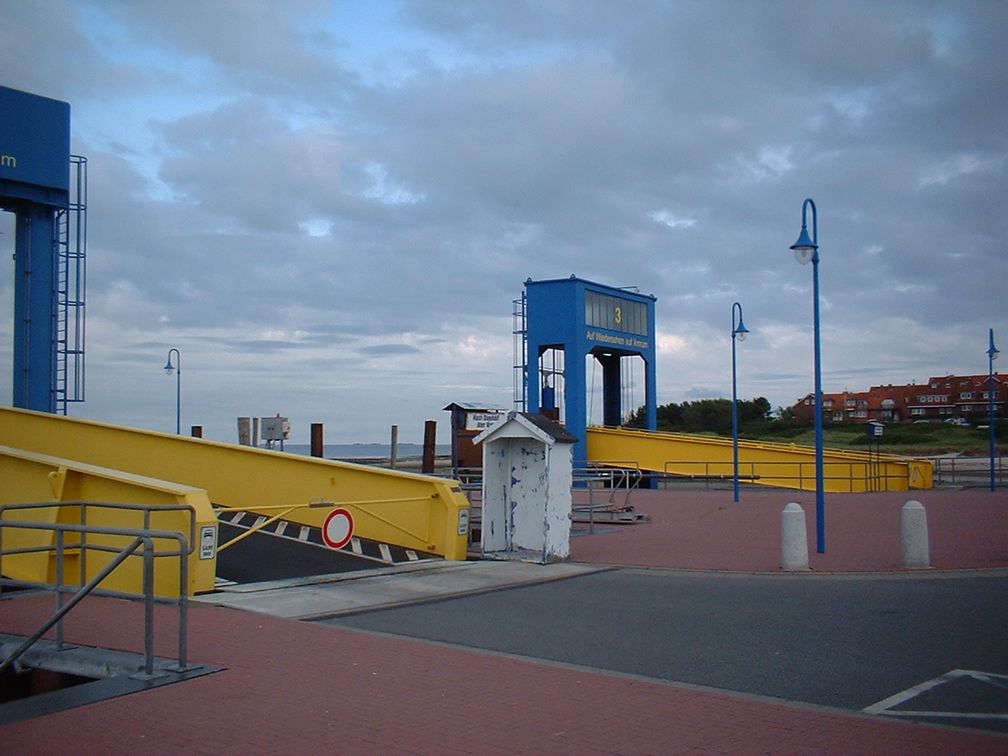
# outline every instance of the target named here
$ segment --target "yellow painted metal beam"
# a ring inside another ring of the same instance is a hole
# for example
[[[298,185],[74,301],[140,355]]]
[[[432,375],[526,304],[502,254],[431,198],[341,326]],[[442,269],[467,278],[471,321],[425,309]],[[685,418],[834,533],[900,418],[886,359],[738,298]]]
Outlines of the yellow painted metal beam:
[[[732,440],[715,437],[611,428],[591,427],[588,432],[588,457],[591,462],[632,467],[681,476],[693,476],[699,478],[733,478]],[[824,450],[824,489],[831,492],[900,491],[911,489],[928,489],[932,487],[933,471],[931,461],[837,450]],[[743,441],[739,440],[739,475],[743,481],[763,485],[815,491],[815,454],[812,448],[790,444]]]
[[[0,516],[5,521],[156,530],[182,533],[188,546],[188,595],[214,590],[216,556],[213,550],[200,550],[201,536],[216,540],[217,520],[206,490],[39,453],[0,445]],[[98,574],[115,555],[99,548],[123,549],[133,536],[90,533],[86,536],[87,550],[68,548],[64,555],[64,583],[82,584]],[[56,583],[56,556],[54,551],[4,556],[1,571],[9,577],[39,583]],[[142,593],[142,560],[139,555],[126,560],[99,584],[101,588],[130,593]],[[2,546],[4,550],[55,546],[54,530],[2,527]],[[160,596],[179,596],[179,557],[163,556],[154,559],[155,593]],[[179,543],[172,539],[154,538],[155,554],[178,553]],[[46,507],[20,508],[12,505],[63,501]],[[80,535],[67,533],[66,545],[80,544]],[[121,504],[138,505],[147,509],[123,508]]]
[[[154,432],[11,408],[0,408],[0,444],[78,459],[88,463],[204,488],[214,504],[271,515],[280,507],[298,507],[285,519],[309,526],[322,527],[330,508],[318,505],[327,502],[349,509],[354,519],[356,535],[403,547],[438,554],[448,559],[465,560],[467,548],[468,502],[457,482],[441,478]]]

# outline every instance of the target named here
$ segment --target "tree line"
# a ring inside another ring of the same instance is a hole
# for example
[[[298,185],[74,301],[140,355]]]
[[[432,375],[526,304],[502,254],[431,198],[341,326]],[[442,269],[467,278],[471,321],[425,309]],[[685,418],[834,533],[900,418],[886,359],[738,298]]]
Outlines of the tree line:
[[[731,435],[731,399],[704,399],[700,400],[665,404],[657,407],[657,430],[662,431],[692,433],[711,432],[721,435]],[[782,422],[771,418],[772,410],[769,401],[763,397],[757,397],[750,400],[738,400],[738,419],[740,428],[758,426],[762,431],[771,422]],[[625,427],[646,429],[646,407],[641,406],[631,414],[630,418],[624,423]]]

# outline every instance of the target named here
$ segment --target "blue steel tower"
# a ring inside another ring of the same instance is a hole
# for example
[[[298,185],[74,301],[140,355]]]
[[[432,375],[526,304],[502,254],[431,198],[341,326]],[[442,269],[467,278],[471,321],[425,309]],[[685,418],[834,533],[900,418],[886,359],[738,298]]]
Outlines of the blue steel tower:
[[[71,197],[70,104],[0,86],[0,209],[15,213],[15,266],[13,360],[13,406],[54,413],[59,403],[82,400],[81,374],[83,351],[83,254],[69,239],[72,222],[69,212],[80,207]],[[67,385],[67,356],[76,361],[75,389]],[[84,159],[76,158],[78,169],[78,198],[80,194],[80,169]]]
[[[573,451],[575,467],[583,467],[587,464],[588,387],[589,369],[586,364],[588,354],[601,365],[603,425],[620,426],[624,410],[635,409],[622,407],[623,390],[621,364],[625,357],[639,357],[644,361],[646,425],[655,430],[657,415],[656,394],[654,297],[573,277],[570,278],[525,282],[527,405],[530,412],[550,412],[560,401],[564,409],[563,422],[568,432],[578,439]]]

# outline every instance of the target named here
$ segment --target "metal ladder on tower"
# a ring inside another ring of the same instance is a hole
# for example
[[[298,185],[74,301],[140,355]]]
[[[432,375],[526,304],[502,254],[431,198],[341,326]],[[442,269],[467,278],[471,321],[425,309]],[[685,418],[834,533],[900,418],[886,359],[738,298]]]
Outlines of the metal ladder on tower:
[[[66,416],[68,403],[83,402],[85,398],[85,317],[86,261],[87,159],[81,156],[71,155],[71,195],[68,207],[57,212],[56,266],[57,290],[55,334],[56,374],[55,386],[57,411]]]
[[[527,410],[527,336],[526,313],[526,300],[524,290],[520,297],[512,301],[513,337],[513,410],[523,412]]]

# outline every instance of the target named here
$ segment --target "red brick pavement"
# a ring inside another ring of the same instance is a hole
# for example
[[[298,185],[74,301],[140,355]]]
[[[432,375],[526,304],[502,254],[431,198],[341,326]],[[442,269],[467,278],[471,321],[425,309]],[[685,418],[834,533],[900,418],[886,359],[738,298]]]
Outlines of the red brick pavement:
[[[825,495],[826,553],[816,553],[815,493],[786,491],[743,491],[739,504],[732,502],[732,491],[636,491],[630,500],[636,511],[650,515],[650,523],[596,527],[597,535],[574,537],[571,543],[571,559],[583,562],[675,568],[744,571],[778,571],[780,567],[781,510],[788,502],[799,502],[805,511],[810,563],[812,571],[888,571],[901,569],[900,508],[911,499],[923,503],[927,516],[932,566],[938,569],[979,569],[1008,567],[1008,490],[913,491],[909,493],[829,494]]]
[[[0,748],[4,753],[121,753],[266,754],[335,753],[508,754],[512,753],[603,754],[712,752],[731,753],[861,753],[884,754],[943,753],[1008,754],[1008,737],[971,731],[947,729],[532,661],[488,653],[266,617],[201,605],[191,612],[190,648],[192,660],[228,667],[212,675],[1,727]],[[110,642],[125,650],[137,650],[141,642],[142,610],[138,602],[90,598],[75,610],[67,629],[68,639],[83,643]],[[0,628],[25,634],[52,607],[49,600],[0,601]],[[157,653],[172,656],[171,631],[160,633]],[[171,628],[175,612],[158,606],[159,626]]]
[[[0,753],[436,753],[440,754],[567,753],[923,753],[1008,754],[1008,736],[937,727],[516,658],[508,656],[196,605],[190,611],[189,657],[195,662],[227,667],[220,673],[1,727]],[[814,555],[814,497],[786,492],[744,492],[741,504],[732,504],[730,492],[635,492],[636,508],[651,515],[651,523],[606,528],[604,533],[572,539],[575,560],[648,566],[756,571],[779,569],[780,509],[791,500],[806,507],[814,570],[894,570],[899,568],[899,507],[912,496],[927,507],[933,564],[944,569],[1008,567],[1008,495],[998,492],[929,492],[827,497],[827,555]],[[137,602],[92,598],[79,605],[66,621],[68,641],[138,651],[142,649],[142,606]],[[52,611],[50,598],[0,601],[0,631],[27,635]],[[158,605],[157,654],[174,655],[175,612]]]

